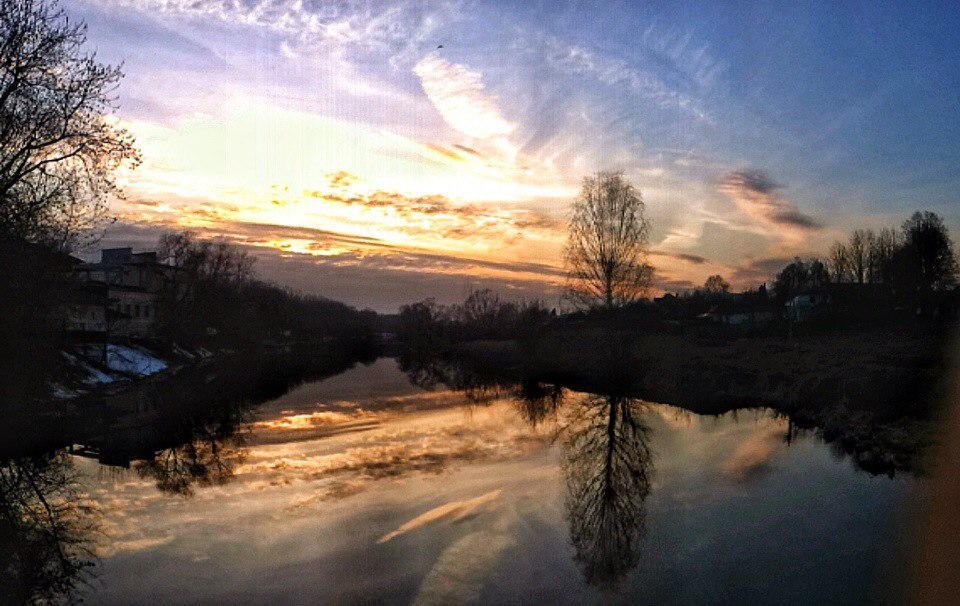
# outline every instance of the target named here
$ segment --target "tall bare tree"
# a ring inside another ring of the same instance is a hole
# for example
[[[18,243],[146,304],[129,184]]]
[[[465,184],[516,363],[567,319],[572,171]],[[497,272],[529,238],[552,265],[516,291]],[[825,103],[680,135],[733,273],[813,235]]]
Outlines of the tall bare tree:
[[[6,0],[0,4],[0,234],[64,245],[81,230],[95,226],[105,213],[108,196],[118,191],[114,171],[126,162],[137,163],[140,159],[131,135],[111,117],[117,107],[116,89],[122,75],[118,67],[98,63],[94,54],[85,53],[86,25],[71,21],[54,0]]]
[[[841,283],[849,281],[850,275],[850,262],[847,248],[842,242],[835,242],[830,249],[829,263],[832,277],[834,282]]]
[[[868,250],[869,246],[868,242],[872,235],[868,230],[857,229],[852,232],[847,247],[847,251],[849,267],[853,280],[859,284],[863,284],[867,275],[868,261]]]
[[[647,292],[652,276],[652,267],[646,263],[649,226],[644,203],[640,193],[618,172],[600,172],[584,179],[579,197],[574,204],[565,253],[565,260],[568,272],[567,299],[581,309],[620,307],[637,300]]]

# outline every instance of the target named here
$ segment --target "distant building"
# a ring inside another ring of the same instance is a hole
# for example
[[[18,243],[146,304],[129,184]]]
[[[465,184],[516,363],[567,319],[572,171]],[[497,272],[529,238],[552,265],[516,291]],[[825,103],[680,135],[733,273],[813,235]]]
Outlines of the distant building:
[[[709,310],[696,316],[697,332],[703,336],[713,335],[724,336],[744,336],[761,332],[778,319],[777,309],[764,293],[746,292],[747,293],[726,294],[714,297],[714,301],[710,303]]]
[[[99,263],[85,263],[76,267],[74,271],[87,284],[103,284],[106,290],[105,299],[104,322],[108,323],[107,331],[111,337],[145,337],[154,335],[154,325],[160,311],[160,297],[166,284],[171,281],[177,268],[158,262],[156,252],[134,253],[130,247],[103,249]]]
[[[829,293],[821,291],[810,291],[797,294],[789,300],[786,304],[788,318],[794,322],[802,323],[825,315],[829,312],[831,298]]]
[[[776,320],[777,316],[775,311],[769,304],[748,300],[733,299],[720,304],[716,312],[719,320],[724,324],[734,326],[764,327]]]

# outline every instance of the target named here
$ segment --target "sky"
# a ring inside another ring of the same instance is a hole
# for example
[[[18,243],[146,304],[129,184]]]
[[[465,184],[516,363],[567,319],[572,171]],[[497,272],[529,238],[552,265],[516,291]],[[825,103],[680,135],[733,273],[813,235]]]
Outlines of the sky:
[[[119,175],[126,195],[111,206],[117,218],[102,243],[150,249],[163,231],[190,229],[203,237],[223,237],[254,252],[263,279],[383,312],[430,296],[444,302],[461,299],[473,288],[490,287],[508,297],[537,297],[556,305],[563,281],[562,253],[570,207],[585,176],[600,170],[620,170],[642,193],[651,222],[650,261],[655,268],[652,293],[690,289],[718,272],[738,289],[759,285],[794,256],[823,255],[831,243],[853,228],[896,226],[917,208],[938,212],[956,232],[960,223],[960,9],[948,3],[698,3],[232,0],[61,0],[70,15],[88,23],[88,46],[104,62],[124,64],[117,116],[136,137],[144,163]]]

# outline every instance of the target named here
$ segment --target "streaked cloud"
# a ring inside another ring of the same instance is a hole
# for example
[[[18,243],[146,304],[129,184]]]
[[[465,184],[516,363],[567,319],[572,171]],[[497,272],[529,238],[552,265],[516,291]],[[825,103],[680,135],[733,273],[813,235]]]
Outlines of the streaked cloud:
[[[501,495],[501,490],[495,490],[468,500],[450,502],[431,509],[403,524],[396,529],[378,538],[377,543],[385,543],[397,537],[422,527],[448,519],[454,523],[478,514]]]
[[[651,101],[662,108],[679,108],[689,115],[705,120],[709,118],[698,97],[709,85],[721,66],[711,60],[706,48],[688,50],[664,36],[658,36],[651,25],[642,36],[643,48],[647,53],[658,52],[657,62],[671,64],[675,70],[671,75],[683,74],[683,78],[674,81],[672,85],[653,70],[635,65],[622,58],[606,55],[582,46],[566,44],[553,36],[543,36],[537,41],[545,53],[548,65],[563,72],[592,78],[605,85],[626,87],[632,94]],[[693,89],[690,93],[683,89]]]
[[[516,125],[508,121],[498,108],[496,98],[486,91],[481,80],[481,74],[461,64],[451,63],[435,54],[431,54],[417,62],[413,70],[420,80],[423,90],[447,123],[455,129],[468,136],[479,139],[507,136],[516,129]]]
[[[510,534],[485,530],[471,533],[459,539],[443,551],[431,569],[426,575],[412,602],[413,606],[437,606],[449,604],[466,604],[475,603],[479,600],[491,570],[502,553],[517,544],[516,538]]]
[[[771,224],[801,230],[817,230],[823,227],[821,223],[813,217],[802,212],[793,204],[778,194],[786,187],[772,180],[766,172],[750,169],[743,169],[726,174],[719,180],[719,189],[737,204],[738,208],[750,217]]]

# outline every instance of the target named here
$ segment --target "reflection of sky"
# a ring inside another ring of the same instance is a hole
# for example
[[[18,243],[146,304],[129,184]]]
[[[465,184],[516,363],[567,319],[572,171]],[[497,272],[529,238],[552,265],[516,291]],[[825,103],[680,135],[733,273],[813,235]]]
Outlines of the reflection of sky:
[[[537,293],[555,284],[565,211],[581,177],[598,169],[622,169],[645,194],[654,223],[652,237],[660,287],[682,288],[720,271],[740,287],[769,278],[767,268],[795,255],[823,251],[833,236],[852,227],[893,225],[921,204],[957,223],[958,98],[958,12],[948,3],[917,8],[883,3],[776,4],[695,2],[686,4],[382,0],[351,2],[168,0],[69,0],[67,10],[90,23],[90,41],[104,60],[125,63],[121,114],[144,150],[144,164],[125,180],[130,198],[115,208],[124,219],[107,240],[120,243],[180,224],[257,247],[269,276],[346,300],[388,309],[425,291],[447,298],[458,294],[466,280]]]
[[[564,483],[551,427],[528,428],[507,399],[472,407],[451,392],[424,392],[407,385],[391,360],[380,360],[371,367],[359,367],[323,383],[308,384],[261,409],[250,430],[248,455],[227,485],[197,489],[193,498],[164,495],[134,474],[105,474],[90,460],[79,460],[89,479],[90,496],[105,511],[100,590],[90,595],[90,603],[162,603],[228,601],[263,603],[337,603],[365,599],[425,603],[526,601],[581,603],[601,596],[583,584],[572,557],[564,506]],[[911,481],[860,474],[813,438],[800,438],[788,447],[783,441],[785,422],[759,410],[706,418],[656,404],[643,414],[651,429],[654,472],[639,566],[624,579],[619,593],[601,595],[630,602],[713,602],[743,598],[812,602],[839,591],[858,592],[868,585],[893,534],[894,509]]]

